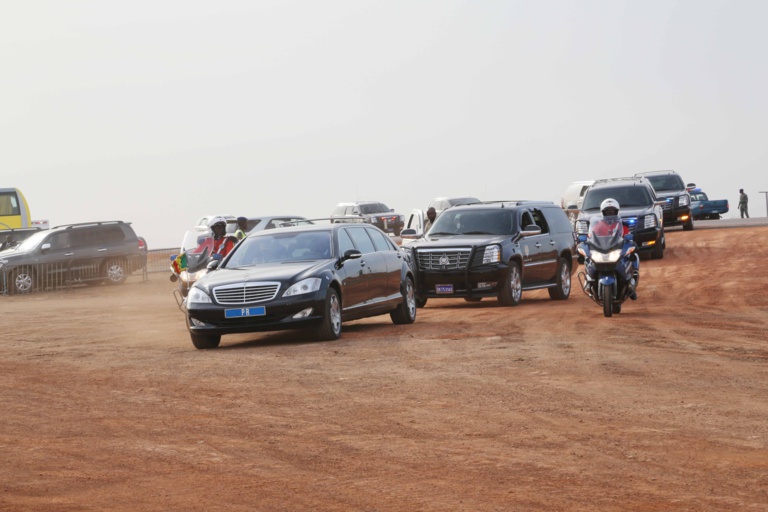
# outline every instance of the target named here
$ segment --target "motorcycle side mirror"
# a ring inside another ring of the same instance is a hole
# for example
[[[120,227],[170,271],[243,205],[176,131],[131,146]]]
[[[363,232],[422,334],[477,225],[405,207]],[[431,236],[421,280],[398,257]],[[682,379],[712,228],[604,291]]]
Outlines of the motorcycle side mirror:
[[[628,234],[624,235],[624,240],[629,241],[633,241],[634,237],[632,233],[626,233]]]
[[[173,261],[175,261],[178,256],[179,255],[173,254],[170,256],[170,260]]]
[[[583,243],[587,241],[587,235],[583,234],[579,234],[577,239],[578,239],[579,242]]]

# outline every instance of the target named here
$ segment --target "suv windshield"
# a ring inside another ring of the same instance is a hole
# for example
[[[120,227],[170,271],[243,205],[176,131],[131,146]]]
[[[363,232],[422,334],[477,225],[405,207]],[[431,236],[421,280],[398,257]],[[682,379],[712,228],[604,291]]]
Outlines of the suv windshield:
[[[583,210],[598,210],[602,202],[608,198],[613,198],[618,202],[621,208],[643,207],[648,206],[653,202],[651,197],[645,187],[641,186],[628,186],[624,187],[598,188],[592,188],[588,191],[583,204]]]
[[[430,235],[471,234],[498,235],[507,235],[512,233],[515,226],[512,210],[470,210],[466,209],[456,210],[449,209],[444,211],[437,219],[430,231]]]
[[[360,205],[360,213],[365,214],[386,213],[390,211],[388,207],[382,203],[376,203],[374,204],[368,204]]]
[[[656,191],[669,191],[686,189],[683,182],[679,175],[671,174],[669,175],[647,176],[647,178],[651,183],[653,187]]]

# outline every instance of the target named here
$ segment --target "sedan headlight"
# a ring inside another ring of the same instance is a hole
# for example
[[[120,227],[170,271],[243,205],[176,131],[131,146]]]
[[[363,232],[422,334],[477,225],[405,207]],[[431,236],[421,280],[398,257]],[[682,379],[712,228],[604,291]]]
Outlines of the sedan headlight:
[[[202,290],[198,288],[193,286],[189,291],[188,295],[186,300],[188,304],[195,303],[212,303],[210,296]]]
[[[597,263],[612,263],[616,262],[620,258],[622,250],[621,249],[617,249],[608,253],[604,253],[598,252],[593,250],[591,256],[592,260]]]
[[[644,221],[644,228],[646,229],[651,228],[655,228],[657,225],[657,218],[655,214],[650,214],[645,216]]]
[[[320,287],[322,280],[316,277],[311,277],[298,282],[288,288],[285,292],[283,296],[286,297],[299,295],[314,292],[320,289]]]
[[[577,220],[576,225],[576,233],[579,234],[588,234],[589,230],[589,222],[585,220]]]
[[[688,195],[684,194],[678,197],[678,205],[681,206],[688,206],[690,203],[690,199]]]
[[[500,246],[496,245],[491,245],[486,247],[484,252],[482,264],[498,263],[500,260],[501,251]]]

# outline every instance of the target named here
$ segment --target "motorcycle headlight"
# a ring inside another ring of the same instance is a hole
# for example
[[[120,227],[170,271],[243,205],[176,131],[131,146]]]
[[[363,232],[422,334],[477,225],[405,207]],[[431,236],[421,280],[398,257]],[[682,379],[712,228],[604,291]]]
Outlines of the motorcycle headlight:
[[[192,287],[189,291],[188,295],[186,300],[188,304],[195,303],[212,303],[210,296],[200,289],[196,287]]]
[[[614,263],[618,261],[621,255],[622,249],[617,249],[607,253],[603,253],[592,250],[592,260],[597,263]]]
[[[316,277],[308,278],[298,282],[291,286],[285,291],[284,296],[286,297],[299,295],[314,292],[320,289],[320,287],[322,280]]]
[[[500,246],[496,245],[486,246],[483,257],[483,264],[498,263],[500,260],[500,255],[501,253]]]
[[[689,196],[685,194],[678,197],[678,202],[679,206],[687,206],[690,204],[690,200]]]
[[[200,279],[207,273],[207,269],[203,269],[193,273],[189,273],[188,271],[182,271],[179,276],[182,282],[189,283],[193,283]]]
[[[577,220],[576,225],[576,230],[577,234],[588,234],[589,230],[589,222],[585,220]]]
[[[657,225],[657,218],[655,214],[650,214],[645,216],[644,221],[644,228],[655,228]]]

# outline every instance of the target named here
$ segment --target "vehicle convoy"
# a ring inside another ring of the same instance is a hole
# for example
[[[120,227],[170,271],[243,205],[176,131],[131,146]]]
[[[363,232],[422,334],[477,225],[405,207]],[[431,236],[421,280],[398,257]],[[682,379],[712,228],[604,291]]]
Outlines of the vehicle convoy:
[[[720,219],[722,215],[729,211],[729,202],[727,199],[715,200],[710,200],[707,195],[699,188],[690,189],[691,205],[692,218],[696,220],[709,219]]]
[[[517,306],[524,290],[548,289],[551,299],[562,300],[569,298],[576,254],[574,232],[563,210],[551,202],[516,201],[497,202],[455,206],[446,210],[438,217],[428,233],[405,248],[411,252],[416,276],[416,297],[418,306],[424,306],[428,299],[463,297],[468,302],[479,301],[486,297],[495,297],[504,306]],[[411,230],[404,230],[403,236],[412,235]]]
[[[628,177],[597,180],[586,193],[582,208],[577,219],[575,228],[578,235],[588,235],[591,219],[600,213],[600,205],[605,199],[613,198],[620,204],[622,221],[632,234],[640,254],[649,255],[656,259],[663,259],[666,241],[664,230],[662,205],[666,204],[666,201],[658,199],[653,188],[648,180],[642,177]]]
[[[393,236],[400,236],[405,220],[404,215],[397,213],[392,209],[383,203],[375,201],[357,201],[359,202],[340,203],[332,210],[331,217],[333,223],[356,222],[363,222],[371,224],[379,228],[384,232]]]
[[[210,263],[208,272],[193,285],[179,306],[186,315],[187,326],[194,346],[199,349],[218,348],[222,335],[290,329],[307,329],[319,340],[332,340],[341,337],[342,322],[388,313],[395,324],[412,324],[416,317],[413,274],[408,253],[393,243],[387,235],[378,228],[362,223],[357,224],[337,223],[308,225],[304,224],[252,233],[238,244],[223,260]]]
[[[198,239],[202,236],[208,234],[210,230],[208,225],[211,219],[218,217],[223,217],[226,221],[226,233],[233,236],[237,229],[237,220],[235,216],[231,215],[207,215],[200,218],[192,228],[186,232],[181,243],[180,252],[184,252],[196,248],[199,244]],[[279,227],[286,222],[291,222],[305,219],[304,217],[295,215],[265,215],[261,216],[247,216],[247,223],[246,233],[268,229],[273,229]]]
[[[618,204],[616,203],[615,214],[606,214],[606,209],[591,219],[588,235],[579,235],[578,253],[584,258],[584,272],[579,272],[578,276],[583,292],[590,298],[603,308],[604,316],[608,317],[621,312],[623,303],[628,299],[636,300],[636,289],[639,282],[639,269],[636,258],[633,257],[637,247],[633,241],[633,236],[630,232],[624,235],[625,228],[621,218],[618,214]],[[608,198],[603,204],[613,201]]]
[[[635,177],[642,177],[647,179],[651,184],[659,200],[665,201],[662,205],[663,213],[663,222],[664,226],[683,226],[683,230],[693,230],[694,228],[689,194],[688,189],[679,174],[674,171],[669,170],[665,171],[654,171],[639,173],[635,174]]]
[[[37,289],[44,289],[76,283],[95,284],[122,284],[132,272],[146,268],[147,246],[143,238],[138,237],[129,223],[120,221],[109,221],[64,225],[37,232],[12,249],[0,252],[0,292],[27,293]]]

